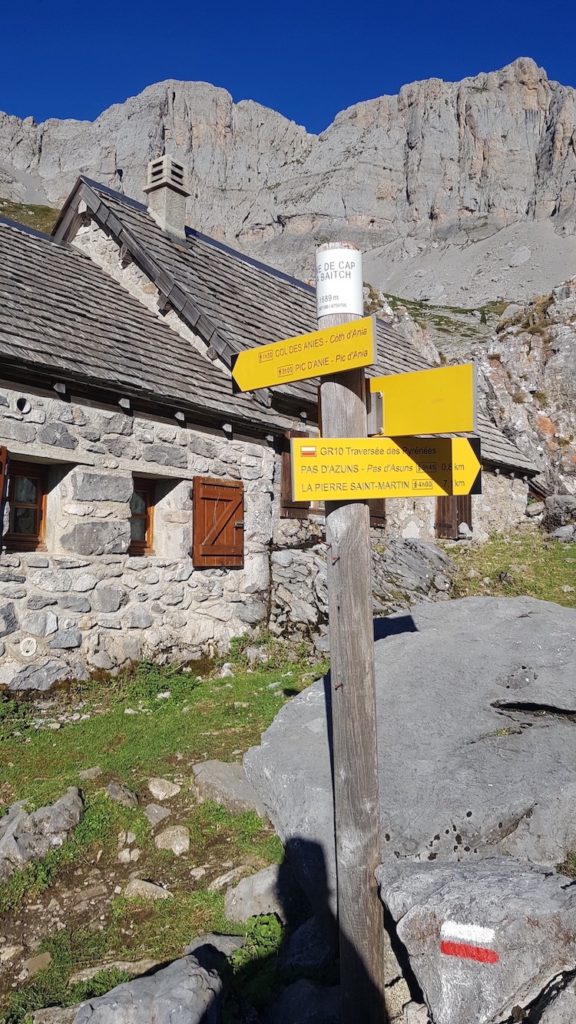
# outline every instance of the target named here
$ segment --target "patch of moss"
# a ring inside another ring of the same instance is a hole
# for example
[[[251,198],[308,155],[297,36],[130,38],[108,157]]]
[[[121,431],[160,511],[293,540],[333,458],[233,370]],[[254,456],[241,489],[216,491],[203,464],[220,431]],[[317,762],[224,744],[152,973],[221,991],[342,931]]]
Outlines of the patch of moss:
[[[17,203],[0,197],[0,216],[13,220],[24,225],[32,227],[37,230],[49,234],[52,230],[60,213],[58,209],[40,205]]]

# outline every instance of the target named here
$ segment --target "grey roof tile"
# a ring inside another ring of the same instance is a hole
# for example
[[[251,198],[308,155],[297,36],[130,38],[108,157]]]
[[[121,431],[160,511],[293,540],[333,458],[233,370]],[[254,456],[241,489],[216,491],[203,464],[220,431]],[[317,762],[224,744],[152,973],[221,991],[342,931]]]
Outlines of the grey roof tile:
[[[156,401],[201,412],[204,417],[223,416],[270,428],[275,417],[277,429],[283,425],[282,417],[270,414],[250,396],[233,396],[228,377],[77,249],[12,223],[0,221],[0,359],[50,373]]]

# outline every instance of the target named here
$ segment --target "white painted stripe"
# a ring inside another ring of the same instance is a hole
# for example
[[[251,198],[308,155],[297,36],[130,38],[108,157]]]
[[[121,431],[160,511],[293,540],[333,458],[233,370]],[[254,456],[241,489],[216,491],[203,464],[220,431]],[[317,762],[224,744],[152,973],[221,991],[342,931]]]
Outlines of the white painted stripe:
[[[494,929],[489,928],[476,925],[465,924],[454,921],[445,921],[441,927],[441,938],[467,943],[480,944],[491,943],[495,937],[495,933]]]

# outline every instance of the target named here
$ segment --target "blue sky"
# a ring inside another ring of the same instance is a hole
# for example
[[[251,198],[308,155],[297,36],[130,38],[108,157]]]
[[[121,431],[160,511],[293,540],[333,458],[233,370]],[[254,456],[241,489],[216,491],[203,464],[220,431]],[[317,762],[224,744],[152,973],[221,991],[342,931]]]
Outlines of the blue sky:
[[[52,0],[32,0],[5,6],[2,15],[3,36],[0,69],[0,110],[22,116],[93,119],[106,107],[142,90],[146,85],[167,78],[209,81],[230,91],[235,100],[252,98],[317,132],[326,127],[338,111],[361,100],[397,91],[403,83],[432,76],[452,80],[503,66],[519,56],[531,56],[548,71],[549,77],[576,87],[575,33],[576,7],[574,0],[502,0],[390,3],[344,0],[242,2],[176,2],[117,0],[115,4]]]

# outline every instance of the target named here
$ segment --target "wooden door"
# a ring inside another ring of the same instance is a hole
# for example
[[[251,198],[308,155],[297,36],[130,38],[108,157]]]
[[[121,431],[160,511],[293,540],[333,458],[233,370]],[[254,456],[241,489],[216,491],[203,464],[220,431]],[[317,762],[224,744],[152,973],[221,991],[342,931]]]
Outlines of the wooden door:
[[[442,539],[458,539],[458,527],[456,498],[452,496],[438,497],[436,500],[436,516],[435,527],[436,537]]]
[[[435,529],[437,538],[450,539],[459,539],[459,525],[465,523],[472,531],[472,508],[471,495],[439,497],[436,500],[436,514]]]

